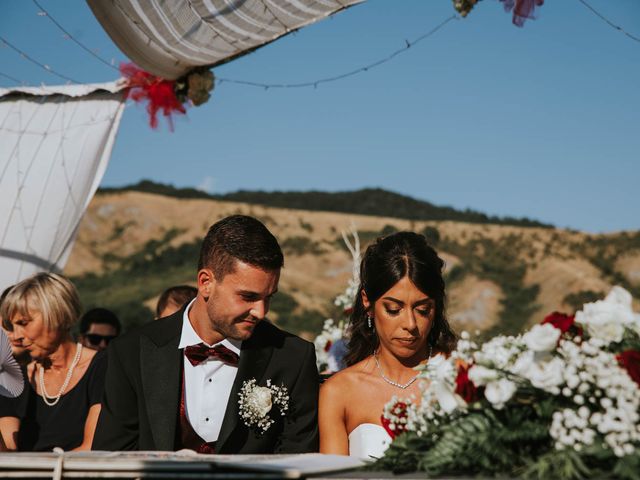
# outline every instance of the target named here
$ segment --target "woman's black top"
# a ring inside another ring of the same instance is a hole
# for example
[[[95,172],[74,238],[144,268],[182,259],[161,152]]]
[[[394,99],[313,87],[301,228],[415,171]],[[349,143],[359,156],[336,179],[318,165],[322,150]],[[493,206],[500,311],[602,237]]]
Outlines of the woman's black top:
[[[92,359],[87,371],[76,385],[61,397],[57,404],[53,406],[46,405],[42,397],[38,395],[29,382],[25,383],[25,390],[18,400],[16,410],[19,414],[20,421],[20,429],[18,435],[18,451],[50,451],[55,447],[59,447],[66,451],[78,447],[83,441],[85,423],[90,407],[101,402],[104,388],[106,369],[106,352],[98,352]]]

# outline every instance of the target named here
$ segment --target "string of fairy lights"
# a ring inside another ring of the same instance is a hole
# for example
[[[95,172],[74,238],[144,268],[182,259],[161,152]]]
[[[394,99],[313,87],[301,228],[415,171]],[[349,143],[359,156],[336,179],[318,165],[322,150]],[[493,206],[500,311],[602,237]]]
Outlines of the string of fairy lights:
[[[309,81],[285,83],[268,83],[223,77],[216,77],[216,84],[228,83],[265,89],[306,88],[316,88],[320,85],[345,79],[352,76],[367,72],[391,61],[401,54],[405,53],[413,46],[429,38],[451,22],[460,18],[457,14],[446,18],[433,28],[412,40],[405,40],[402,47],[377,60],[367,64],[336,75],[324,77]],[[113,60],[109,61],[82,43],[73,35],[58,21],[36,0],[31,0],[38,9],[37,15],[46,17],[64,34],[64,38],[70,40],[101,63],[114,70],[119,71]],[[0,42],[15,52],[22,58],[51,74],[71,84],[78,84],[82,83],[65,74],[55,70],[50,66],[24,51],[2,36],[0,36]],[[633,41],[640,42],[640,38],[632,34],[610,20],[591,5],[585,0],[576,0],[609,26],[625,35]],[[23,86],[30,84],[0,70],[0,77]]]

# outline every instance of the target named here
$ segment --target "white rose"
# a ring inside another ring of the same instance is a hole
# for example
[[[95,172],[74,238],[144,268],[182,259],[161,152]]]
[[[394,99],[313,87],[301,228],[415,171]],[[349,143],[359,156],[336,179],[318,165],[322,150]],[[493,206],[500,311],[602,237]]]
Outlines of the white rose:
[[[584,326],[589,334],[593,337],[600,339],[607,345],[613,342],[620,342],[624,336],[625,325],[637,331],[640,330],[640,315],[634,313],[632,309],[632,298],[629,292],[620,287],[615,286],[610,292],[604,300],[584,305],[583,310],[576,313],[576,322]]]
[[[474,365],[469,369],[468,374],[469,378],[473,383],[477,387],[486,385],[488,382],[496,380],[499,378],[499,372],[488,368],[481,365]]]
[[[618,304],[622,306],[626,306],[629,310],[632,308],[632,295],[625,289],[619,286],[614,286],[604,300],[605,302],[610,303]]]
[[[562,384],[564,380],[563,372],[566,366],[564,361],[556,357],[549,361],[543,362],[534,362],[528,371],[521,374],[530,381],[534,387],[551,392],[555,391],[555,388]]]
[[[268,387],[264,387],[256,386],[251,393],[249,401],[251,408],[255,410],[258,415],[262,417],[266,416],[272,407],[272,398],[271,391]]]
[[[459,408],[465,408],[467,404],[464,399],[454,392],[454,389],[444,382],[434,381],[430,387],[443,411],[449,414],[450,413]]]
[[[530,331],[523,335],[523,340],[529,350],[536,352],[548,352],[552,351],[556,348],[558,340],[562,332],[549,323],[542,325],[539,324],[532,327]]]
[[[488,401],[497,409],[501,409],[508,400],[512,398],[517,389],[516,384],[508,379],[503,378],[501,379],[489,382],[486,386],[484,394]]]
[[[515,374],[526,378],[526,375],[532,367],[534,363],[534,351],[525,351],[519,355],[513,365],[509,370]]]

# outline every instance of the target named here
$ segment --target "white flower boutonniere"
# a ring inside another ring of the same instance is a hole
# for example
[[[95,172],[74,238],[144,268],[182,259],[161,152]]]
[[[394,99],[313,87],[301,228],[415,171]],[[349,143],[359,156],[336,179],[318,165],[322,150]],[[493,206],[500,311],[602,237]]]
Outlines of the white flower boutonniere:
[[[270,426],[274,423],[274,419],[269,415],[275,405],[279,411],[281,416],[284,416],[289,407],[289,396],[286,387],[272,385],[271,380],[267,380],[266,387],[258,386],[255,379],[252,379],[244,382],[239,394],[239,413],[246,426],[256,428],[262,433],[266,432]]]

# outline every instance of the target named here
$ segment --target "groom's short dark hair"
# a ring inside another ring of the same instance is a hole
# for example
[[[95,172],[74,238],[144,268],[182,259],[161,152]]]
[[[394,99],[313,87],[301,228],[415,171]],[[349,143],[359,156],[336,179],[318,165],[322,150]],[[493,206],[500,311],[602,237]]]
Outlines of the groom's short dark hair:
[[[283,254],[277,240],[264,224],[255,218],[244,215],[232,215],[217,222],[210,227],[201,247],[198,269],[211,268],[217,281],[223,280],[225,275],[234,271],[236,259],[243,262],[266,271],[273,271],[282,268],[284,261]]]

